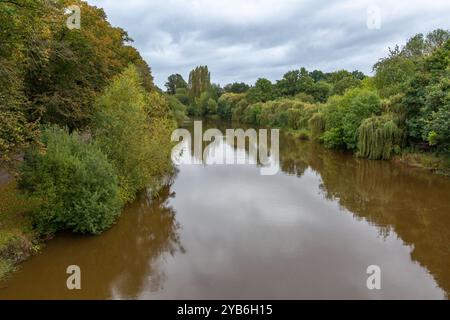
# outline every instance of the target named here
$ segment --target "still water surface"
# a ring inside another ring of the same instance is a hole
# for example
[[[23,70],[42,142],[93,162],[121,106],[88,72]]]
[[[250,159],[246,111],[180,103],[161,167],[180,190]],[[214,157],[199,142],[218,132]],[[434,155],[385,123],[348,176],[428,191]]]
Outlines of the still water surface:
[[[280,147],[281,171],[275,176],[261,176],[257,165],[180,165],[177,173],[160,193],[160,199],[151,201],[144,195],[127,208],[116,225],[101,236],[60,235],[48,242],[42,253],[26,261],[18,272],[0,286],[0,299],[32,298],[43,299],[162,299],[293,299],[314,298],[365,299],[448,298],[450,291],[450,179],[387,162],[357,159],[350,155],[326,150],[319,146],[281,134]],[[73,264],[81,266],[82,291],[69,291],[66,287],[66,267]],[[382,273],[381,290],[367,290],[367,266],[380,265]],[[233,150],[241,157],[246,150],[236,150],[224,142],[217,148]],[[189,149],[183,157],[191,157]]]

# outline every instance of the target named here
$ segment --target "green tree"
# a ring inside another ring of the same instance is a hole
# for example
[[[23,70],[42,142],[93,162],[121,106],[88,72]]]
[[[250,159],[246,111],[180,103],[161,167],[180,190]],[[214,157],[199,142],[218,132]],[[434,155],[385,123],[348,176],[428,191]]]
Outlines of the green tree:
[[[201,94],[209,91],[211,86],[210,73],[207,66],[199,66],[190,72],[189,78],[188,91],[188,95],[191,102],[195,102],[196,99],[200,98]]]
[[[314,99],[317,102],[323,103],[326,102],[334,86],[322,80],[321,81],[314,83],[308,91],[308,92]]]
[[[187,88],[188,84],[186,82],[180,74],[173,74],[168,77],[168,80],[165,84],[165,86],[167,90],[166,92],[169,94],[175,94],[177,89],[184,88],[184,89]]]
[[[98,99],[95,106],[94,129],[94,136],[101,148],[112,162],[118,175],[121,190],[120,194],[123,204],[132,201],[139,190],[158,184],[158,179],[170,169],[170,132],[172,124],[162,116],[169,110],[168,102],[156,93],[149,97],[141,85],[141,81],[138,71],[134,66],[130,66],[118,76],[112,82]]]
[[[272,83],[267,79],[263,78],[259,78],[256,82],[254,86],[249,89],[247,93],[247,97],[248,101],[252,103],[261,102],[265,102],[273,99],[274,97],[274,91]]]
[[[449,94],[450,90],[450,39],[443,47],[435,49],[432,54],[425,58],[421,67],[416,73],[410,84],[403,101],[406,111],[406,120],[409,140],[411,144],[420,144],[424,142],[442,152],[450,153],[450,137],[448,129],[448,123],[450,123],[449,112],[450,98]]]
[[[358,140],[357,131],[363,120],[372,116],[380,115],[382,111],[381,101],[377,94],[371,91],[363,89],[356,88],[348,90],[343,96],[333,96],[328,102],[323,111],[326,124],[326,130],[323,137],[326,146],[332,148],[345,148],[351,150],[356,149]]]
[[[294,70],[288,72],[284,74],[282,79],[277,81],[276,86],[277,90],[280,95],[287,96],[293,96],[300,92],[300,71],[298,70]]]
[[[413,60],[406,57],[402,54],[398,46],[392,50],[390,48],[389,57],[381,59],[374,66],[375,75],[374,82],[379,92],[382,97],[388,97],[405,91],[416,72],[416,65]]]
[[[250,86],[243,82],[233,82],[235,83],[228,84],[224,87],[224,91],[227,93],[244,93],[248,91],[250,87]]]

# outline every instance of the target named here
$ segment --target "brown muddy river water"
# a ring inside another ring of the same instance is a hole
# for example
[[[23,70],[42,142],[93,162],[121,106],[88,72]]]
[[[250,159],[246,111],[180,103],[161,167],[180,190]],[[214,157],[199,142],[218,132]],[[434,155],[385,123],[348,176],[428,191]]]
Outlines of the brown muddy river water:
[[[40,254],[26,261],[10,279],[0,285],[0,299],[32,298],[43,299],[163,299],[301,299],[305,298],[332,299],[447,299],[450,291],[450,179],[389,162],[361,160],[347,154],[324,150],[321,146],[286,136],[282,132],[280,136],[281,172],[272,176],[262,176],[257,165],[180,165],[178,173],[162,191],[158,200],[149,201],[144,194],[127,208],[116,225],[101,236],[59,235],[49,242]],[[77,264],[81,269],[81,290],[69,291],[66,286],[66,267]],[[366,285],[367,269],[372,264],[381,268],[381,290],[369,290]],[[234,149],[224,142],[219,147],[231,149],[240,156],[245,155],[245,150]],[[183,156],[191,157],[188,149]]]

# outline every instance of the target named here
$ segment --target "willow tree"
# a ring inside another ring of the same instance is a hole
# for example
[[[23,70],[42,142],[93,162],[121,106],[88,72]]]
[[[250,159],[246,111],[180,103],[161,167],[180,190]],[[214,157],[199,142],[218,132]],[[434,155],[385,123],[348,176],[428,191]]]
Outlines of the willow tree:
[[[364,120],[363,121],[358,130],[358,155],[370,159],[390,159],[400,148],[404,135],[402,130],[397,125],[394,120],[393,116],[389,114],[386,114],[381,116],[374,116]]]
[[[313,139],[318,140],[325,130],[326,124],[325,118],[323,114],[319,112],[317,112],[309,119],[308,124],[309,128],[311,132],[311,135]]]
[[[207,66],[198,66],[190,72],[189,76],[188,91],[188,95],[191,101],[195,103],[195,100],[199,98],[203,92],[208,92],[211,86],[210,73]]]

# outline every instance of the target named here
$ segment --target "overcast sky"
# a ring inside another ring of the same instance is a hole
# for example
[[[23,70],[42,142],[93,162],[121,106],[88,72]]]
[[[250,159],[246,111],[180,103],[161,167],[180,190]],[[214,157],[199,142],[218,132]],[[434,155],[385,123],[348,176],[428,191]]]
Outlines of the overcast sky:
[[[387,53],[387,47],[405,43],[406,39],[417,33],[426,33],[436,28],[450,29],[450,0],[347,0],[335,1],[313,0],[110,0],[88,0],[88,2],[104,9],[112,25],[124,28],[135,41],[135,45],[152,68],[156,84],[162,88],[168,76],[173,73],[181,73],[186,80],[190,70],[198,65],[209,65],[213,82],[223,84],[241,80],[252,85],[258,77],[264,77],[273,81],[281,78],[286,71],[297,69],[303,66],[310,70],[317,69],[328,71],[342,69],[359,70],[369,74],[373,64]],[[377,23],[377,9],[381,17],[381,25]]]

